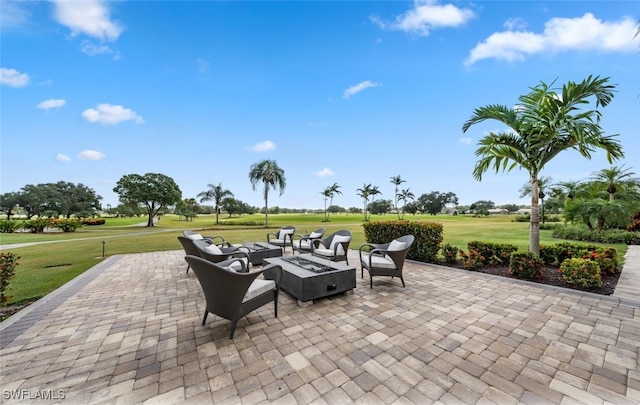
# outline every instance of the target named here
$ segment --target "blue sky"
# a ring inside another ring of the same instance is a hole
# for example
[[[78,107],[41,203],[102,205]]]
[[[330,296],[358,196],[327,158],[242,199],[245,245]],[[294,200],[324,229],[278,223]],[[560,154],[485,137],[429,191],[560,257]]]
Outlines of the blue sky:
[[[155,172],[173,177],[187,199],[195,196],[209,185],[221,183],[239,199],[255,206],[263,206],[261,191],[253,191],[247,175],[252,164],[264,159],[274,159],[285,172],[287,184],[284,194],[272,193],[268,205],[293,208],[322,208],[321,190],[337,182],[341,188],[333,203],[345,207],[363,205],[355,190],[367,182],[378,186],[384,199],[393,199],[392,176],[400,175],[415,196],[433,191],[454,192],[467,205],[479,200],[525,204],[518,191],[527,180],[527,172],[487,173],[481,183],[472,178],[477,141],[488,132],[506,130],[498,122],[486,122],[462,133],[461,127],[477,107],[492,104],[515,105],[517,98],[539,83],[580,81],[590,75],[609,77],[618,90],[612,103],[603,110],[602,126],[606,134],[618,134],[627,156],[620,163],[640,174],[640,78],[638,74],[640,39],[634,37],[640,15],[640,2],[632,1],[415,1],[80,1],[1,1],[0,73],[1,131],[0,193],[20,190],[24,185],[62,181],[85,184],[103,197],[102,205],[119,203],[113,188],[122,175]],[[547,166],[542,174],[556,181],[580,180],[609,165],[601,152],[589,161],[568,150]]]

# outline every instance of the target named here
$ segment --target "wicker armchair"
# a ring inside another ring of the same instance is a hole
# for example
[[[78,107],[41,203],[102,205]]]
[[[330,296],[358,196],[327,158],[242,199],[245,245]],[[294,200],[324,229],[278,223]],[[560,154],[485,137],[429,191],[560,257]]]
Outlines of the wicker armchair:
[[[294,234],[291,239],[291,245],[293,253],[297,252],[302,253],[310,253],[313,249],[313,240],[320,239],[322,238],[325,232],[325,228],[320,228],[309,234],[303,235]]]
[[[194,240],[192,242],[197,251],[196,255],[212,262],[217,263],[229,260],[233,258],[238,259],[229,267],[233,270],[240,272],[248,272],[251,266],[249,254],[249,249],[245,247],[239,247],[221,248],[213,244],[209,244],[203,240]]]
[[[413,235],[406,235],[385,244],[378,244],[366,243],[360,246],[359,253],[361,268],[361,277],[364,278],[364,270],[366,269],[370,276],[370,288],[373,288],[373,276],[382,276],[399,277],[404,288],[405,284],[403,277],[403,267],[407,254],[415,239]],[[366,247],[370,249],[368,252],[365,251]]]
[[[320,257],[334,261],[340,261],[345,260],[348,265],[348,259],[347,254],[352,235],[350,231],[346,230],[339,230],[323,239],[317,239],[312,242],[312,254]]]
[[[211,313],[231,321],[229,338],[233,339],[234,334],[237,324],[240,319],[256,309],[272,301],[274,302],[274,314],[277,319],[279,287],[279,282],[281,274],[281,267],[277,265],[269,265],[258,271],[249,273],[240,273],[221,267],[214,263],[202,258],[191,255],[187,255],[185,259],[196,275],[205,295],[206,305],[202,325],[205,325],[208,314]],[[267,270],[276,270],[276,280],[270,280],[258,279],[257,277]]]
[[[277,232],[271,232],[267,233],[267,243],[274,245],[279,246],[283,249],[283,254],[286,249],[286,246],[291,244],[292,238],[295,233],[296,228],[292,226],[287,226],[282,228]]]

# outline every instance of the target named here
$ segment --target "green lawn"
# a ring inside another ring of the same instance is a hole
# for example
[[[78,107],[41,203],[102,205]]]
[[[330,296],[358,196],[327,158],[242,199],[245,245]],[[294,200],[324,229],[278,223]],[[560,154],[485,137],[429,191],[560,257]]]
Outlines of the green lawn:
[[[182,249],[176,237],[185,229],[197,230],[204,235],[222,235],[232,243],[251,241],[266,241],[266,232],[278,230],[281,226],[292,225],[297,228],[297,233],[308,233],[320,227],[327,228],[327,234],[340,229],[350,230],[354,236],[350,247],[355,248],[365,242],[362,225],[363,216],[354,214],[330,215],[330,222],[322,222],[323,214],[280,214],[269,216],[269,230],[262,226],[237,226],[229,223],[253,221],[264,223],[264,215],[245,216],[238,218],[220,217],[220,221],[227,224],[215,226],[215,215],[201,215],[192,221],[186,222],[173,215],[163,216],[154,228],[137,225],[146,222],[146,218],[106,218],[106,225],[86,226],[72,233],[53,232],[41,234],[20,233],[0,234],[0,245],[32,242],[55,241],[59,242],[16,248],[9,250],[21,257],[12,286],[10,303],[39,298],[102,261],[103,240],[106,256],[130,253]],[[432,221],[442,223],[444,227],[444,242],[465,249],[467,243],[473,240],[488,242],[516,244],[520,250],[528,249],[529,223],[512,222],[514,217],[509,215],[480,218],[447,215],[429,216],[418,216],[406,215],[406,220]],[[541,244],[553,244],[563,241],[551,238],[551,231],[541,230]],[[372,221],[397,219],[396,215],[372,216]],[[623,259],[627,245],[612,245],[618,249],[619,257]]]

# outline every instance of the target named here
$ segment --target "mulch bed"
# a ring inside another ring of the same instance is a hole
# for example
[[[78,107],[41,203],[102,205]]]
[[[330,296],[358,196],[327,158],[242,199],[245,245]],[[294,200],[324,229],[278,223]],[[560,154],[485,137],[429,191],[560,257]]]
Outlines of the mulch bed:
[[[606,274],[602,274],[602,279],[603,283],[601,287],[593,289],[589,289],[578,287],[566,282],[559,271],[558,267],[552,266],[545,266],[543,269],[543,278],[541,281],[529,280],[524,280],[548,285],[583,291],[604,295],[612,295],[619,279],[621,269],[615,275]],[[487,274],[495,275],[509,278],[522,280],[512,275],[509,270],[508,266],[488,266],[475,271]],[[438,264],[449,267],[453,267],[463,269],[463,265],[460,263],[453,264],[443,263]]]

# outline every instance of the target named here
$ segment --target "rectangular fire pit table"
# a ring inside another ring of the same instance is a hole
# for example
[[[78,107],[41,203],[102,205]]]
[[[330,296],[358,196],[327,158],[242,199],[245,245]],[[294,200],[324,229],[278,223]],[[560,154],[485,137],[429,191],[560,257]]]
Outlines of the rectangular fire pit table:
[[[303,306],[309,305],[316,299],[340,293],[349,291],[356,287],[356,268],[341,262],[335,262],[308,254],[264,259],[264,264],[276,264],[282,267],[282,273],[280,283],[280,287],[298,300],[299,304]],[[275,271],[267,271],[263,274],[266,279],[275,279]]]
[[[265,258],[276,257],[282,256],[282,248],[276,245],[269,244],[265,242],[248,242],[241,245],[249,249],[249,259],[252,265],[262,265]]]

